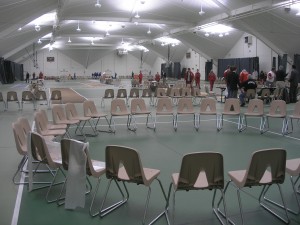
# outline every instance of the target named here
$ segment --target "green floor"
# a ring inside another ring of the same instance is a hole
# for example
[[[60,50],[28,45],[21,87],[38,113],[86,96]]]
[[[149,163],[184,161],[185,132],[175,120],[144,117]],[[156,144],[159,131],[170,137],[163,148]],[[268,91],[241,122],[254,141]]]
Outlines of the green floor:
[[[145,118],[138,118],[138,129],[136,133],[131,132],[126,129],[125,120],[117,118],[117,134],[100,133],[98,137],[88,137],[92,158],[99,160],[104,160],[105,146],[111,144],[128,146],[137,149],[140,153],[141,159],[144,166],[161,170],[160,178],[165,189],[167,192],[171,179],[171,173],[179,171],[182,156],[187,153],[201,151],[215,151],[220,152],[224,155],[225,177],[228,170],[243,169],[247,167],[251,154],[255,150],[274,147],[287,149],[287,158],[299,157],[298,147],[300,142],[300,127],[296,126],[294,131],[291,135],[283,137],[280,133],[281,127],[281,121],[275,119],[270,121],[271,132],[261,135],[258,130],[259,122],[258,118],[247,121],[250,127],[242,133],[237,132],[236,118],[227,118],[222,131],[216,132],[215,122],[212,117],[201,118],[201,124],[198,133],[192,126],[192,121],[190,117],[182,117],[182,122],[178,124],[177,133],[173,130],[170,118],[160,118],[155,132],[145,127]],[[45,202],[46,189],[28,193],[26,186],[23,191],[18,220],[18,225],[65,224],[131,224],[141,224],[147,191],[145,187],[129,184],[130,199],[123,207],[102,219],[98,217],[92,219],[88,213],[89,205],[91,201],[91,195],[87,195],[85,208],[72,211]],[[11,124],[18,116],[24,116],[32,121],[33,117],[32,105],[25,105],[23,111],[17,111],[17,107],[11,103],[11,107],[8,112],[0,111],[0,137],[1,141],[0,148],[1,153],[0,162],[1,168],[0,173],[2,181],[0,199],[1,211],[0,224],[11,224],[17,192],[19,187],[14,185],[11,180],[17,165],[21,157],[17,154],[12,133]],[[212,212],[211,207],[212,191],[207,191],[177,192],[176,201],[176,224],[219,224]],[[248,195],[242,194],[246,224],[283,224],[279,220],[272,216],[261,208],[256,200]],[[77,81],[67,82],[50,82],[46,82],[46,87],[58,87],[62,86],[73,87],[75,91],[96,102],[98,109],[100,109],[100,98],[104,93],[104,88],[87,88]],[[154,182],[153,185],[149,211],[149,217],[153,216],[163,208],[165,203],[159,190],[158,184]],[[240,220],[236,193],[231,185],[226,195],[228,214],[240,225]],[[287,176],[283,187],[284,195],[290,207],[295,207],[295,201],[291,191],[291,186]],[[26,87],[17,83],[12,85],[2,85],[1,89],[5,97],[7,91],[11,89],[21,91]],[[107,180],[103,177],[97,199],[99,203],[102,199]],[[113,190],[108,197],[110,202],[118,199],[117,191]],[[300,217],[289,214],[292,224],[300,224]],[[251,188],[249,193],[257,197],[260,188]],[[276,188],[269,193],[275,199],[279,199]],[[166,220],[162,218],[155,224],[167,224]],[[293,104],[288,104],[289,114],[293,108]],[[218,111],[222,110],[223,104],[218,104]],[[104,110],[109,111],[108,101]],[[123,83],[124,87],[130,88],[127,83]],[[96,180],[91,178],[92,183],[95,184]],[[80,111],[82,105],[77,105]],[[52,111],[48,111],[49,118]],[[196,110],[200,110],[197,105]],[[44,108],[47,106],[38,106]]]

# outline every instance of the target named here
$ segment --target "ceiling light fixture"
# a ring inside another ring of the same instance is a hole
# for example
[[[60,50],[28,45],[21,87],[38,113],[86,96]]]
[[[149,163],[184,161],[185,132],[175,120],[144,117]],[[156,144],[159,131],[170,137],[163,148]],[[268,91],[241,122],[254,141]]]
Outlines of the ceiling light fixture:
[[[122,40],[121,44],[124,45],[125,44],[123,40],[123,37]]]
[[[110,34],[107,30],[106,32],[106,36],[110,36]]]
[[[91,43],[91,45],[94,45],[94,42],[92,38]]]
[[[39,44],[42,44],[41,38],[40,40],[39,38],[37,43]]]
[[[53,47],[51,43],[49,46],[49,51],[52,51],[53,49]]]
[[[139,17],[140,19],[139,13],[138,15],[138,11],[137,11],[135,16],[134,17],[138,19]]]
[[[205,33],[205,36],[208,37],[210,36],[209,33]]]
[[[18,31],[21,31],[22,30],[21,26],[19,29],[18,27]]]
[[[35,24],[35,29],[38,33],[39,32],[41,28],[38,24],[36,26]]]
[[[97,0],[95,6],[96,8],[100,8],[101,7],[100,0]]]
[[[199,14],[201,17],[204,13],[205,15],[205,13],[202,8],[202,1],[201,3],[201,8],[199,12]]]
[[[68,44],[69,43],[71,43],[72,42],[69,36]]]
[[[221,32],[219,35],[219,37],[223,37],[224,36]]]
[[[79,32],[81,31],[80,27],[79,26],[79,20],[78,22],[78,26],[76,30]]]
[[[149,28],[147,32],[147,34],[151,34],[150,25]]]
[[[138,25],[138,22],[136,21],[133,23],[136,25]]]

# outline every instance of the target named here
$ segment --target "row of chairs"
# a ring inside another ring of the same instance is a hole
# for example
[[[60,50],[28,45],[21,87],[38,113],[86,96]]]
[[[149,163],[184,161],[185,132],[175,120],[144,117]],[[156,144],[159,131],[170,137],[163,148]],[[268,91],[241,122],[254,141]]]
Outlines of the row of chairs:
[[[71,149],[75,149],[78,144],[81,150],[84,147],[82,154],[86,157],[85,165],[87,177],[95,177],[98,181],[91,202],[89,212],[92,217],[98,215],[102,218],[128,201],[129,197],[129,193],[126,183],[134,183],[146,186],[148,191],[143,217],[142,223],[145,224],[151,191],[151,186],[154,180],[158,181],[161,191],[166,203],[162,212],[149,223],[152,224],[162,216],[166,217],[168,224],[170,224],[169,215],[169,208],[171,197],[173,191],[172,218],[171,224],[174,224],[175,218],[175,200],[177,191],[206,190],[214,190],[212,204],[213,212],[222,224],[235,223],[228,216],[227,211],[227,207],[225,199],[228,188],[231,182],[237,193],[242,224],[245,220],[243,214],[241,196],[241,192],[245,192],[245,189],[257,186],[263,188],[257,200],[261,206],[287,224],[290,222],[288,212],[299,214],[300,210],[299,200],[297,194],[297,183],[299,179],[300,169],[300,158],[294,159],[286,160],[286,150],[282,149],[265,149],[256,151],[252,154],[249,165],[246,169],[227,172],[230,179],[225,186],[223,155],[217,152],[200,152],[190,153],[183,156],[179,172],[173,173],[167,194],[166,193],[159,178],[160,171],[156,169],[144,168],[137,150],[128,147],[112,145],[106,147],[105,152],[105,162],[92,160],[89,155],[88,145],[72,139],[63,139],[61,142],[61,157],[53,159],[45,140],[42,136],[32,131],[31,136],[31,149],[33,158],[41,163],[46,164],[52,169],[57,170],[53,179],[47,193],[46,198],[49,203],[49,194],[56,181],[58,171],[68,171],[71,165],[70,154],[74,154]],[[290,174],[292,186],[292,191],[296,201],[298,209],[292,209],[288,208],[283,196],[281,188],[281,184],[285,182],[285,173]],[[105,206],[112,181],[116,184],[123,199],[110,206]],[[104,173],[109,181],[99,209],[95,209],[94,205],[99,188],[100,180]],[[273,185],[277,186],[283,204],[276,203],[267,196],[269,188]],[[278,215],[274,210],[269,208],[266,203],[272,203],[284,209],[285,214],[284,218]],[[59,206],[62,199],[62,191],[61,191],[51,202],[57,202]],[[220,200],[216,200],[216,191],[220,191],[221,195]],[[119,184],[119,182],[123,183],[124,189]],[[222,203],[223,211],[219,208]],[[295,180],[292,178],[299,177]]]
[[[46,92],[42,90],[38,90],[33,92],[31,91],[22,91],[21,97],[21,101],[19,100],[18,95],[16,91],[9,91],[7,92],[6,101],[4,98],[2,92],[0,92],[0,102],[2,102],[4,107],[4,110],[8,110],[8,103],[11,102],[16,102],[18,105],[18,109],[21,110],[23,109],[23,106],[25,102],[29,102],[33,104],[33,109],[36,110],[38,101],[39,102],[44,102],[42,103],[50,107],[50,101],[55,100],[60,101],[58,102],[62,103],[62,98],[60,90],[55,90],[51,92],[51,95],[49,100],[48,100]]]

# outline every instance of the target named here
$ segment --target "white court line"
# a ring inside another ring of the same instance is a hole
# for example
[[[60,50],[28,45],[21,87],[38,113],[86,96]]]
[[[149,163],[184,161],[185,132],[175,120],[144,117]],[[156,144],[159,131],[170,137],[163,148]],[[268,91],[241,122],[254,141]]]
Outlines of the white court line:
[[[87,98],[80,94],[72,88],[69,88],[80,96],[87,100],[89,100]]]
[[[22,184],[19,185],[19,186],[17,195],[14,209],[11,225],[16,225],[18,224],[18,220],[19,216],[20,208],[23,192],[23,189],[24,185]],[[25,175],[26,174],[22,173],[20,180],[21,183],[23,183],[25,179]],[[24,167],[27,166],[27,161],[25,165],[24,166]]]

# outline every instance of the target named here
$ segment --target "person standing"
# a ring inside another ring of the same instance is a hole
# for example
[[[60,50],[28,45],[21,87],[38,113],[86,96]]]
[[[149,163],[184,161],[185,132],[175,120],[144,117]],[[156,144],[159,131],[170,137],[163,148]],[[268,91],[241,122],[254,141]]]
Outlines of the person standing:
[[[132,74],[132,80],[134,77],[134,72],[132,70],[131,76]]]
[[[140,70],[139,77],[139,83],[141,86],[142,83],[143,75],[141,71]]]
[[[35,80],[35,76],[36,76],[34,71],[32,75],[32,80]]]
[[[285,88],[285,80],[286,74],[284,70],[283,71],[283,67],[284,66],[280,65],[278,70],[277,70],[275,74],[276,76],[276,87],[281,88]]]
[[[195,79],[196,87],[200,88],[200,79],[201,75],[199,71],[199,70],[198,68],[195,74]]]
[[[160,76],[158,72],[155,74],[155,81],[158,82],[160,81]]]
[[[256,81],[253,79],[252,78],[250,74],[249,76],[248,75],[249,79],[248,78],[245,82],[241,83],[240,87],[241,89],[241,94],[239,96],[241,107],[245,106],[245,97],[248,89],[252,89],[256,90],[257,86]]]
[[[241,83],[242,83],[248,80],[248,75],[249,75],[247,71],[244,69],[243,69],[240,74],[239,76],[240,82]]]
[[[186,73],[184,78],[186,82],[186,86],[190,85],[191,87],[192,85],[192,83],[194,79],[194,75],[190,68],[189,67]]]
[[[299,74],[297,70],[296,71],[296,66],[294,65],[292,65],[292,69],[289,80],[288,80],[290,83],[289,98],[290,96],[290,103],[296,103],[297,101],[297,94],[298,82],[298,78]]]
[[[26,74],[26,80],[25,78],[26,83],[29,83],[29,79],[30,75],[28,71]]]
[[[237,98],[238,88],[240,85],[239,79],[239,75],[236,72],[237,68],[235,66],[231,66],[230,68],[230,72],[227,76],[228,94],[228,98]]]
[[[267,75],[266,82],[265,82],[267,87],[272,87],[274,83],[275,79],[275,69],[274,67],[270,70],[272,71],[269,71]]]
[[[216,74],[212,71],[214,70],[211,70],[208,76],[208,79],[210,83],[210,91],[214,91],[213,90],[214,83],[216,79]]]

